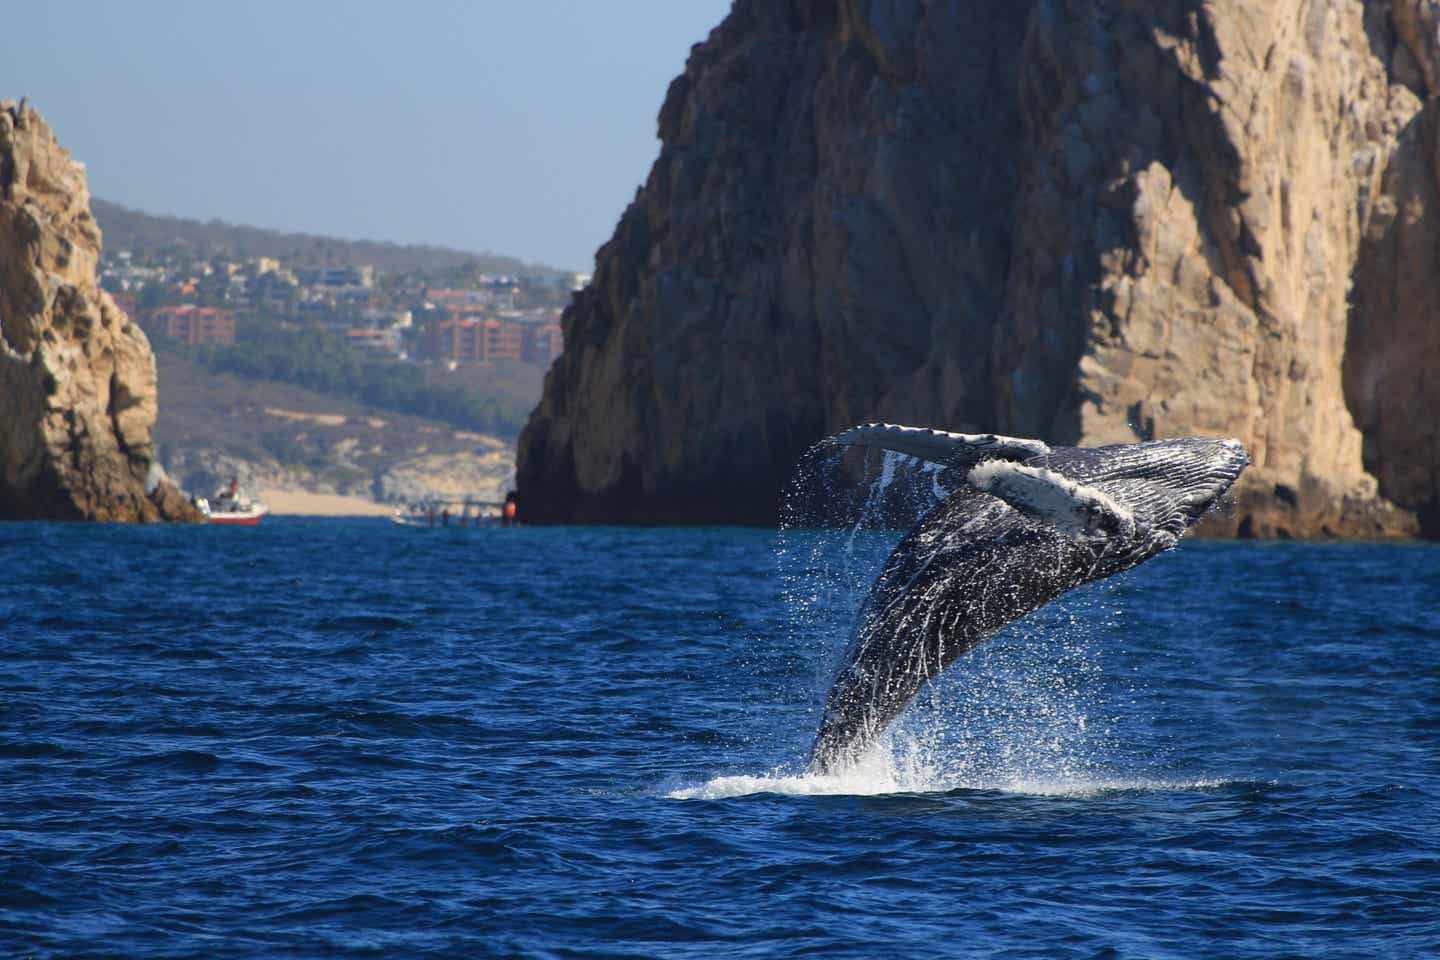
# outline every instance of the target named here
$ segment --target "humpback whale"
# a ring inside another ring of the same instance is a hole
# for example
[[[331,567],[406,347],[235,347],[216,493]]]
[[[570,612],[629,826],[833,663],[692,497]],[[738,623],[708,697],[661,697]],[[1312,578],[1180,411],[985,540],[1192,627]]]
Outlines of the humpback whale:
[[[1039,440],[968,434],[879,423],[856,426],[821,443],[881,448],[940,465],[943,487],[953,490],[898,543],[862,603],[857,624],[825,703],[811,753],[811,768],[825,773],[854,761],[880,736],[931,678],[994,632],[1076,587],[1122,572],[1173,546],[1236,480],[1250,460],[1238,440],[1197,437],[1094,447],[1052,447]]]

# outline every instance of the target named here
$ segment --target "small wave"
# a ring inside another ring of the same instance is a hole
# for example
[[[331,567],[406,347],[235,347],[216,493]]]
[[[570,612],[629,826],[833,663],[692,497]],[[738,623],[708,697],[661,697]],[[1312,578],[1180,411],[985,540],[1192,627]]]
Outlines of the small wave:
[[[347,633],[368,631],[373,635],[382,635],[395,630],[408,628],[415,625],[411,620],[378,614],[357,614],[325,617],[315,622],[314,629],[320,633]]]
[[[123,761],[126,766],[138,768],[151,768],[157,770],[171,770],[189,773],[209,773],[218,769],[224,763],[217,755],[208,752],[190,749],[182,749],[134,756]]]
[[[1204,778],[1188,780],[1174,780],[1118,777],[1111,779],[1081,780],[1017,780],[984,788],[1012,794],[1048,797],[1089,798],[1132,793],[1169,793],[1219,790],[1250,783],[1250,781],[1225,778]]]
[[[57,743],[50,741],[20,741],[16,742],[0,742],[0,759],[52,759],[65,756],[70,752]]]

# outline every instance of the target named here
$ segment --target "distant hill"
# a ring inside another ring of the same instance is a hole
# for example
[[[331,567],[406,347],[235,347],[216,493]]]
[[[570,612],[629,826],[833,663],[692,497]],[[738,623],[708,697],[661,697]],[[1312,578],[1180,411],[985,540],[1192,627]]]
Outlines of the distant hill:
[[[161,334],[151,340],[156,356],[176,354],[214,374],[230,374],[252,381],[261,393],[272,383],[289,383],[340,401],[368,404],[393,414],[432,418],[460,429],[514,438],[523,426],[542,390],[544,367],[514,359],[463,367],[453,371],[404,362],[349,343],[334,332],[321,329],[290,329],[259,318],[240,325],[233,345],[188,346]]]
[[[383,272],[435,272],[466,268],[495,273],[559,274],[565,272],[553,267],[526,263],[515,258],[425,245],[406,245],[366,240],[349,240],[303,233],[288,233],[234,224],[215,219],[204,221],[151,215],[94,197],[90,207],[102,230],[106,250],[128,250],[141,255],[152,255],[168,248],[186,248],[205,255],[235,258],[262,256],[279,258],[291,266],[372,264]]]
[[[381,501],[402,502],[434,497],[476,496],[500,500],[512,482],[513,448],[505,440],[433,420],[397,414],[340,397],[319,394],[291,384],[253,380],[208,370],[175,352],[156,353],[160,389],[159,412],[154,431],[159,458],[169,475],[190,493],[207,494],[233,477],[261,496],[274,489],[367,497]]]

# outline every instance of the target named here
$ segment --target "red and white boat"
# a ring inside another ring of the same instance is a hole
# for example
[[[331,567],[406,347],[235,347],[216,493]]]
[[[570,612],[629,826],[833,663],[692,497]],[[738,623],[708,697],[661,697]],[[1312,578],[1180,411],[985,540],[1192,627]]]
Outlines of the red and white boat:
[[[211,523],[218,523],[242,525],[257,525],[261,518],[268,513],[268,507],[263,503],[252,499],[241,489],[236,481],[232,480],[228,486],[221,489],[210,499],[196,497],[195,504]]]

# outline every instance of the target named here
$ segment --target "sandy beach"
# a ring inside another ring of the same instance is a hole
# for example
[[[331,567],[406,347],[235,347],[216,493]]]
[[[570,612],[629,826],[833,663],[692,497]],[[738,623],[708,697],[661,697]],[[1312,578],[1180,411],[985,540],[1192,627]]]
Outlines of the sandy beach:
[[[302,491],[268,489],[259,494],[259,499],[268,505],[272,514],[283,515],[329,516],[388,516],[393,514],[395,505],[378,503],[361,497],[314,493]]]

